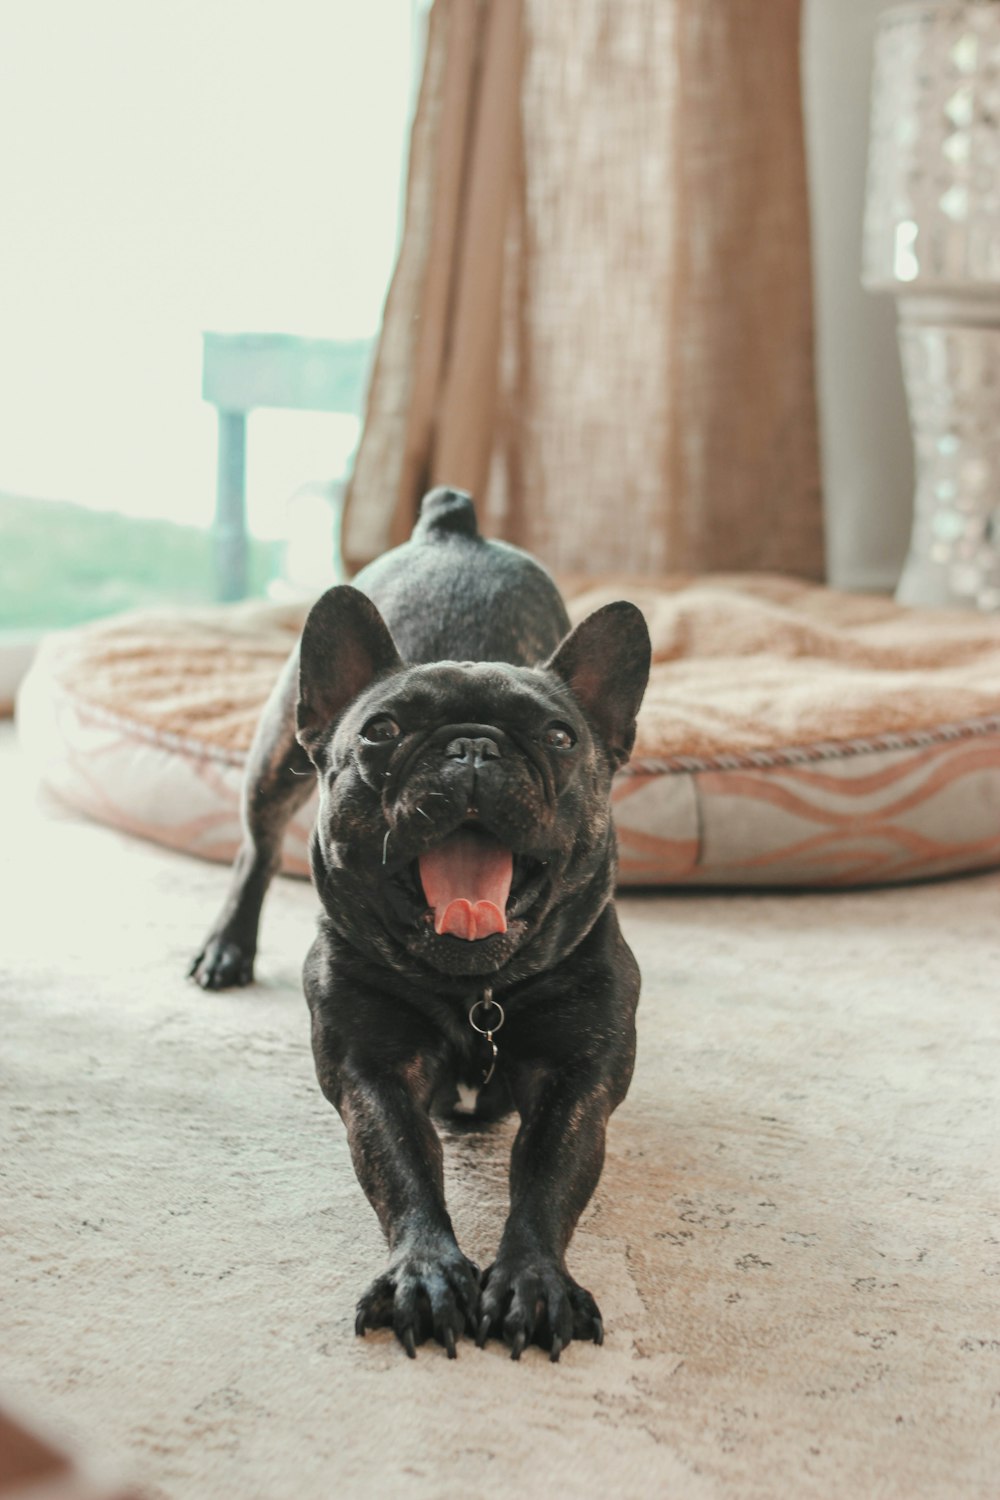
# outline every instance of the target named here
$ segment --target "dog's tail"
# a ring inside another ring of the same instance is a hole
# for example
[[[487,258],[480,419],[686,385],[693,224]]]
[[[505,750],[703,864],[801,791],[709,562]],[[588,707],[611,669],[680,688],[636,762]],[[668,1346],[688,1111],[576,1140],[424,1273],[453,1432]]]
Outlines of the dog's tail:
[[[466,492],[442,485],[426,493],[421,503],[420,515],[413,532],[413,540],[428,540],[445,535],[459,535],[478,539],[479,533],[473,498]]]

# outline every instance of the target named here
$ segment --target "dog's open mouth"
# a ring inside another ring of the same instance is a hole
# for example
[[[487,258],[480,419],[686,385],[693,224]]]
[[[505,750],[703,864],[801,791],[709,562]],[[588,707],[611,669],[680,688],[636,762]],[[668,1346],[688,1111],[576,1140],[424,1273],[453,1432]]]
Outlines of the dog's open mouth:
[[[434,920],[434,931],[470,941],[476,941],[507,930],[507,906],[514,874],[513,853],[488,834],[470,826],[463,826],[440,845],[420,855],[418,863],[421,886]]]
[[[465,944],[522,932],[524,917],[540,895],[547,871],[543,863],[513,851],[479,825],[466,823],[390,880],[389,895],[400,918],[430,928],[435,935]]]

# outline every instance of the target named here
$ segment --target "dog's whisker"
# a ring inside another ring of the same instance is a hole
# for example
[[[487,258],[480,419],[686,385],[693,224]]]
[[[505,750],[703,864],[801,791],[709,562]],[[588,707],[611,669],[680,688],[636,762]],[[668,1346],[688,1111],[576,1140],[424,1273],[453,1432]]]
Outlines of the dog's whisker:
[[[382,852],[382,865],[384,866],[387,861],[387,852],[391,829],[387,829],[383,843]]]

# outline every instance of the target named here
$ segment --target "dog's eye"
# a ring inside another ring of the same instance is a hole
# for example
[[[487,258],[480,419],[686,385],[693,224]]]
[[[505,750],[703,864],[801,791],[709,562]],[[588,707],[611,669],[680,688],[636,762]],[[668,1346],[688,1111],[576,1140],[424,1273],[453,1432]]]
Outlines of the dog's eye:
[[[544,732],[543,737],[544,744],[550,749],[561,750],[570,750],[576,743],[576,737],[572,729],[564,723],[556,722],[548,726]]]
[[[397,722],[390,715],[379,715],[368,721],[362,728],[361,737],[367,744],[378,745],[389,743],[399,738],[401,731]]]

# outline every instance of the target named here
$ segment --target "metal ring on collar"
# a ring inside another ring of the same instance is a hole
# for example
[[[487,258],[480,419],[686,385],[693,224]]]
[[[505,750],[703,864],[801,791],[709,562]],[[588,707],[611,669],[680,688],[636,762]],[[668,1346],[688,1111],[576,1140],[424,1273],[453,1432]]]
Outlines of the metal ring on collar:
[[[469,1011],[469,1024],[479,1035],[490,1036],[503,1026],[505,1019],[505,1014],[502,1006],[492,996],[488,999],[484,998],[478,999]],[[477,1010],[482,1006],[495,1008],[499,1013],[499,1019],[494,1026],[486,1026],[478,1024],[475,1018]]]

